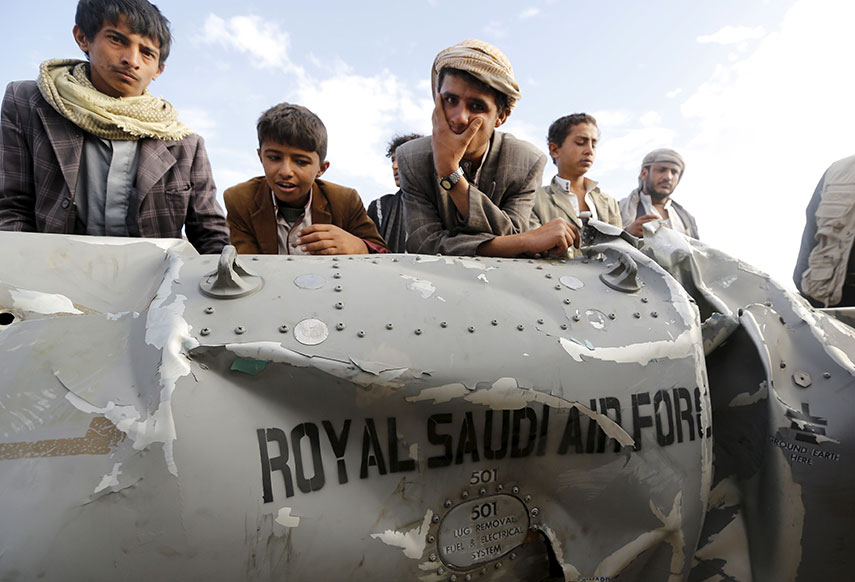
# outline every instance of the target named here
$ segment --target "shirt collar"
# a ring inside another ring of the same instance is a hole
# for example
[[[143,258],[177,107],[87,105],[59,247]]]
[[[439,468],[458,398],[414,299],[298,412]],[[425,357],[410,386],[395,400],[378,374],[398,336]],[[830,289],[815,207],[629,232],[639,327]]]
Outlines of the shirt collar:
[[[570,193],[570,181],[561,177],[556,174],[553,179],[554,182],[558,187],[560,189],[566,193]],[[584,183],[586,191],[586,195],[593,191],[598,185],[597,181],[584,177]]]
[[[306,204],[303,209],[303,214],[310,212],[310,208],[312,203],[313,195],[313,187],[314,186],[310,187],[309,196]],[[271,189],[271,196],[273,201],[274,209],[279,216],[280,203]],[[292,208],[285,206],[283,203],[282,207]]]

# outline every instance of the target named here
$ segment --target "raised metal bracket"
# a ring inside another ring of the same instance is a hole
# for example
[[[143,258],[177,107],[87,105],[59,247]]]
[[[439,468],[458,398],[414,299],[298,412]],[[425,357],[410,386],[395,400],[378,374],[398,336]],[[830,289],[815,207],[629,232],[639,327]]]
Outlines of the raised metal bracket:
[[[200,282],[200,289],[205,295],[222,299],[232,299],[246,296],[260,290],[263,285],[262,277],[250,272],[238,261],[235,246],[227,245],[223,249],[219,259],[217,270],[204,276]]]
[[[599,274],[600,280],[609,287],[615,290],[627,293],[631,293],[640,290],[640,286],[637,279],[638,266],[634,260],[627,254],[621,253],[618,262],[608,272]]]

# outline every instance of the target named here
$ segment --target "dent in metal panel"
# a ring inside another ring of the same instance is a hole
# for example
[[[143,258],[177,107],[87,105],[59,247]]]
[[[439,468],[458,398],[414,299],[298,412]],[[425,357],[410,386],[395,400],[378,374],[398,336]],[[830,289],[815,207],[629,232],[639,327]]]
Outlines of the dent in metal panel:
[[[372,533],[369,537],[379,540],[388,545],[401,548],[405,556],[412,559],[421,559],[423,555],[427,542],[427,536],[433,514],[432,510],[428,509],[420,526],[404,532],[393,530],[386,530],[380,533]]]

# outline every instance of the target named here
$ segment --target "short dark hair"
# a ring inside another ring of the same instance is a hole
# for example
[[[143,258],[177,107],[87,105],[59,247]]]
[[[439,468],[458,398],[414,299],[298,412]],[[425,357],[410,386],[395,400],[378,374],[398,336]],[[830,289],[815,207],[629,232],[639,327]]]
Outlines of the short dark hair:
[[[479,89],[490,92],[493,96],[499,113],[503,112],[508,110],[508,96],[487,84],[470,73],[463,70],[450,67],[446,67],[441,70],[438,77],[436,90],[440,91],[445,76],[448,74],[461,78],[472,84],[476,85]]]
[[[325,126],[318,116],[303,106],[284,102],[270,108],[261,115],[257,123],[257,128],[259,148],[265,140],[271,140],[281,144],[286,144],[308,151],[313,151],[317,153],[321,162],[325,161],[327,149],[327,131]]]
[[[398,147],[412,140],[424,137],[420,134],[413,133],[409,134],[395,135],[388,144],[387,148],[386,157],[391,159],[395,154]]]
[[[170,23],[162,14],[157,7],[146,0],[79,0],[76,11],[75,23],[82,31],[87,39],[91,42],[106,23],[117,25],[120,17],[124,16],[129,27],[133,33],[148,37],[159,42],[159,65],[164,64],[170,52],[171,40]]]
[[[576,113],[564,116],[554,121],[549,127],[547,137],[547,144],[554,143],[560,147],[574,126],[585,123],[593,125],[597,128],[597,123],[595,119],[592,115],[585,113]]]

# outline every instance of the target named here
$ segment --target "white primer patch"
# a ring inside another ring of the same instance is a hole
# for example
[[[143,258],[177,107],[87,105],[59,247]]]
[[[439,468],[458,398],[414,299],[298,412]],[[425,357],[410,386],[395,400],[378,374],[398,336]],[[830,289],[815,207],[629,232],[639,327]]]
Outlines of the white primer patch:
[[[751,405],[768,397],[768,384],[764,381],[756,391],[752,393],[740,393],[733,398],[728,405],[730,407],[734,407]]]
[[[482,273],[478,275],[477,279],[485,283],[489,283],[487,276],[483,273]]]
[[[128,312],[108,313],[104,314],[107,319],[111,321],[115,321],[121,319],[126,316],[131,314],[134,319],[139,317],[140,313],[135,311],[133,312]]]
[[[595,571],[595,576],[616,576],[636,559],[641,553],[658,545],[664,541],[671,545],[673,551],[668,582],[682,582],[681,574],[685,563],[684,547],[685,543],[682,532],[681,500],[683,491],[679,491],[676,495],[670,512],[667,516],[650,500],[650,510],[662,523],[662,527],[643,533],[634,540],[611,554],[599,563]]]
[[[38,291],[23,289],[10,289],[9,292],[12,299],[14,308],[21,311],[38,313],[46,315],[50,315],[62,313],[67,314],[83,314],[83,312],[77,309],[69,298],[63,295],[43,293]]]
[[[404,555],[409,558],[414,559],[421,559],[427,542],[427,535],[433,514],[432,510],[428,509],[421,525],[406,532],[401,532],[393,530],[386,530],[381,533],[375,533],[371,534],[371,538],[378,539],[388,545],[402,548]]]
[[[431,297],[435,293],[436,289],[432,282],[407,275],[399,275],[404,279],[411,282],[406,285],[408,289],[417,293],[424,299]]]
[[[588,358],[618,363],[636,363],[645,366],[655,359],[680,359],[694,356],[698,348],[695,336],[691,329],[684,330],[674,341],[663,340],[612,347],[589,347],[565,338],[559,338],[559,342],[566,352],[576,361],[583,362],[583,355]]]
[[[463,384],[459,383],[453,383],[440,386],[434,387],[421,390],[418,395],[405,398],[409,402],[416,402],[428,400],[433,400],[433,404],[439,404],[446,403],[456,398],[463,397],[471,391]]]
[[[455,258],[454,262],[468,269],[487,270],[492,270],[494,267],[488,267],[484,263],[468,258]]]
[[[279,511],[277,516],[275,522],[283,526],[288,527],[298,527],[300,522],[300,517],[291,515],[292,507],[282,507]]]
[[[109,487],[115,487],[119,486],[118,476],[122,474],[121,467],[122,463],[115,463],[112,469],[112,472],[103,476],[101,481],[92,494],[96,494]]]

